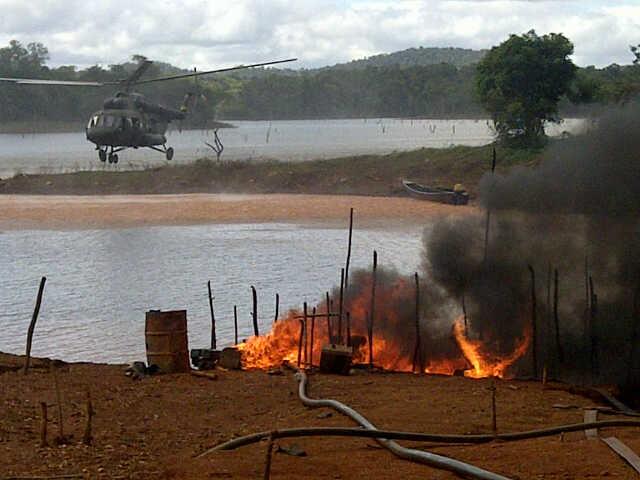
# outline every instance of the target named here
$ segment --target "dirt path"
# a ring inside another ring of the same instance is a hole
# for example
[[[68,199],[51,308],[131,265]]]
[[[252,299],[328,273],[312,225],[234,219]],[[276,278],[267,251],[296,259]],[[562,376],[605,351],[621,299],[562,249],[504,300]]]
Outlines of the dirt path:
[[[151,225],[183,225],[209,223],[240,223],[253,222],[316,223],[344,225],[351,207],[355,209],[359,226],[401,226],[449,215],[463,215],[477,212],[478,208],[471,206],[451,206],[407,198],[284,194],[252,195],[221,194],[183,194],[179,195],[118,195],[108,196],[0,195],[0,229],[19,229],[24,228],[51,229],[103,228]]]

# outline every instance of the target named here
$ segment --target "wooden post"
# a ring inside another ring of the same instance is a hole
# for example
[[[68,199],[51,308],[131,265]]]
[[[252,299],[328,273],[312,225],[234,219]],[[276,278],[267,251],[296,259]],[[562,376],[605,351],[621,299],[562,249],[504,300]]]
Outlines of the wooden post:
[[[342,329],[343,310],[344,294],[344,289],[345,271],[343,267],[341,270],[340,297],[339,298],[339,306],[338,329],[338,333],[337,337],[338,337],[337,343],[343,344]]]
[[[497,422],[496,399],[496,393],[495,378],[492,377],[492,380],[490,388],[492,397],[492,432],[494,436],[497,435],[498,430],[497,429]]]
[[[253,327],[255,337],[259,336],[258,324],[257,311],[257,294],[256,290],[254,286],[251,286],[252,293],[252,297],[253,309],[252,313]]]
[[[93,409],[90,391],[87,390],[86,399],[86,409],[85,411],[86,415],[86,419],[85,428],[83,436],[83,443],[86,445],[91,445],[93,440],[92,433],[92,419],[95,413]]]
[[[549,261],[547,272],[547,279],[546,310],[546,314],[545,329],[543,337],[544,338],[545,362],[545,366],[548,366],[550,363],[550,356],[551,350],[549,338],[551,337],[552,328],[551,301],[551,295],[552,273],[551,263]]]
[[[268,442],[266,452],[265,463],[265,467],[263,479],[266,480],[270,480],[270,474],[272,461],[272,457],[274,442],[274,435],[270,434],[268,438]]]
[[[532,366],[534,378],[537,378],[538,372],[537,349],[537,301],[536,292],[535,271],[532,265],[528,265],[531,277],[531,324],[532,346]]]
[[[211,286],[211,282],[210,279],[207,283],[208,289],[209,304],[210,308],[211,324],[211,349],[216,350],[216,326],[215,319],[213,302],[213,298]]]
[[[349,237],[348,238],[348,246],[346,262],[345,269],[345,275],[344,286],[345,290],[348,296],[348,283],[350,262],[352,242],[353,222],[353,216],[354,210],[352,207],[350,210]]]
[[[422,361],[422,354],[420,334],[419,316],[420,312],[420,306],[419,299],[420,295],[419,284],[419,277],[417,271],[414,275],[416,288],[415,303],[415,325],[416,339],[414,352],[413,359],[412,371],[415,372],[417,367],[421,367],[423,362]],[[423,373],[422,368],[419,373]]]
[[[312,368],[313,366],[314,334],[315,329],[315,325],[316,307],[313,307],[312,312],[311,323],[310,344],[310,364]]]
[[[350,311],[346,311],[346,345],[351,348],[351,322]]]
[[[40,446],[45,448],[48,444],[47,439],[47,425],[48,421],[47,410],[47,406],[46,402],[40,402],[41,410],[41,418],[40,441]]]
[[[559,276],[557,268],[554,271],[554,303],[553,310],[554,316],[555,336],[558,358],[560,362],[564,362],[564,355],[562,346],[560,338],[559,317],[558,312],[558,280]]]
[[[463,316],[464,324],[465,336],[468,336],[468,319],[466,305],[465,292],[464,294],[464,290],[461,296],[461,300]]]
[[[304,322],[303,320],[299,320],[300,322],[300,327],[301,325],[300,331],[298,347],[297,366],[299,369],[301,365],[301,360],[303,343],[303,339],[305,327]]]
[[[41,305],[44,288],[46,281],[46,277],[43,276],[41,279],[34,310],[30,324],[28,328],[27,336],[26,353],[26,357],[23,372],[25,375],[28,373],[28,369],[30,365],[30,358],[33,336],[34,331]]]
[[[486,264],[488,260],[489,240],[490,229],[491,215],[491,211],[488,207],[487,210],[485,227],[484,250],[484,264]],[[492,149],[492,166],[491,170],[493,176],[496,166],[496,160],[497,158],[495,146]]]
[[[308,313],[308,309],[307,302],[303,302],[303,310],[304,320],[303,318],[304,326],[304,360],[303,364],[305,365],[305,368],[308,364],[308,338],[307,329]]]
[[[233,309],[234,311],[234,345],[238,345],[238,322],[237,307],[235,304]]]
[[[590,302],[589,309],[590,313],[589,317],[590,321],[589,327],[590,345],[590,357],[592,382],[598,373],[598,362],[597,339],[594,326],[597,319],[598,303],[598,297],[594,289],[594,284],[592,276],[589,276]]]
[[[53,377],[56,396],[57,409],[58,417],[58,428],[59,434],[58,438],[59,442],[64,443],[65,439],[64,435],[63,420],[62,401],[58,378],[56,370],[58,368],[51,363],[50,369]]]
[[[370,369],[373,369],[373,328],[375,316],[375,297],[376,293],[377,271],[377,252],[375,249],[373,252],[372,281],[371,301],[370,306],[370,313],[368,329],[369,337],[369,365]]]
[[[274,322],[275,324],[278,320],[279,312],[279,295],[277,292],[276,294],[275,311]]]
[[[330,299],[329,292],[326,292],[326,315],[327,325],[328,341],[329,343],[333,343],[332,327],[331,323],[330,312],[331,312],[330,307],[331,304]]]

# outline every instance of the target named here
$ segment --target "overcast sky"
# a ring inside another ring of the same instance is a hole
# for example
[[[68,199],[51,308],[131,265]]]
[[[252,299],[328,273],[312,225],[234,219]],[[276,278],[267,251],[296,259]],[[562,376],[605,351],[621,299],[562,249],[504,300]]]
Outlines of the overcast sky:
[[[632,58],[628,45],[640,43],[640,0],[613,1],[575,0],[542,1],[344,0],[318,1],[304,0],[103,0],[0,0],[0,45],[5,46],[12,38],[25,43],[36,41],[45,44],[51,53],[50,65],[87,65],[121,63],[136,53],[185,68],[212,68],[298,56],[297,67],[318,67],[418,46],[439,47],[489,48],[505,40],[510,33],[522,33],[534,28],[539,34],[553,32],[565,34],[575,45],[574,62],[581,66],[591,65],[628,64]]]

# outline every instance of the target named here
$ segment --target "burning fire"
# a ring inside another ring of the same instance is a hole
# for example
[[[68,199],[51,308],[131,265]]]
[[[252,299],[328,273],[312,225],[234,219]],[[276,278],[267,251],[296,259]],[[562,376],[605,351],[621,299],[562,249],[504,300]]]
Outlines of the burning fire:
[[[516,345],[512,353],[506,356],[500,357],[486,351],[482,342],[477,340],[471,340],[466,337],[462,316],[454,322],[453,331],[454,337],[463,355],[469,362],[473,368],[464,371],[464,375],[468,377],[475,378],[495,377],[504,378],[508,368],[527,352],[531,339],[530,329],[526,329],[523,337],[517,341]]]
[[[268,334],[258,337],[252,337],[237,346],[242,354],[243,367],[247,369],[267,369],[280,366],[284,361],[296,365],[300,354],[300,365],[319,365],[322,348],[330,342],[329,327],[336,342],[338,320],[334,316],[329,323],[326,317],[327,305],[319,305],[315,319],[307,319],[306,334],[300,312],[292,311],[284,318],[275,323]],[[372,349],[374,364],[388,371],[414,372],[413,358],[415,339],[415,328],[407,318],[407,305],[411,305],[413,292],[406,280],[398,279],[392,284],[378,290]],[[440,358],[426,349],[424,373],[452,375],[463,370],[465,376],[475,378],[495,376],[502,378],[508,375],[508,368],[527,352],[531,338],[530,331],[526,329],[522,338],[517,340],[513,351],[509,354],[501,356],[492,353],[488,345],[478,340],[469,339],[465,333],[462,317],[454,320],[451,337],[454,342],[445,358]],[[370,298],[366,287],[360,287],[355,296],[345,303],[345,311],[351,312],[350,330],[354,352],[352,362],[364,364],[369,362],[369,346],[367,342],[367,314]],[[346,317],[342,323],[342,337],[347,335]],[[301,334],[303,344],[299,352]]]

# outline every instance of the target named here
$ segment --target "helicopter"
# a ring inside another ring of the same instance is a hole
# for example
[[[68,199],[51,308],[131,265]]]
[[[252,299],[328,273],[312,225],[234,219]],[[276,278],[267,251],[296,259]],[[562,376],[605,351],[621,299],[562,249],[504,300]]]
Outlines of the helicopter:
[[[16,78],[0,78],[0,82],[9,82],[22,85],[56,85],[90,87],[116,86],[120,89],[111,97],[104,100],[102,109],[92,114],[85,129],[87,140],[95,144],[99,160],[113,164],[118,164],[118,153],[128,148],[136,149],[146,147],[164,154],[168,161],[174,157],[174,148],[165,146],[167,141],[165,134],[170,122],[185,119],[188,113],[188,104],[195,94],[187,93],[180,109],[173,109],[148,101],[142,94],[131,91],[134,86],[156,82],[165,81],[277,64],[295,61],[296,58],[286,59],[199,72],[198,71],[148,79],[140,79],[153,62],[146,59],[142,60],[134,72],[126,78],[116,81],[99,82],[87,81],[74,81]]]

